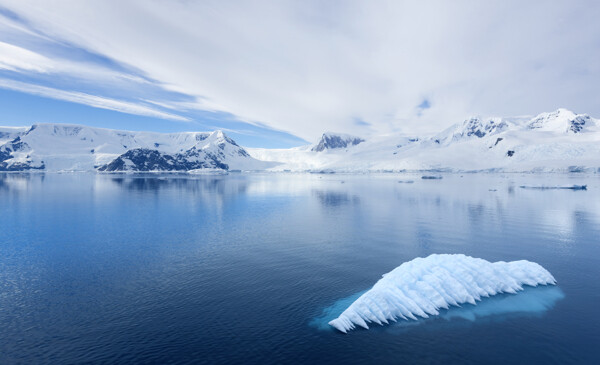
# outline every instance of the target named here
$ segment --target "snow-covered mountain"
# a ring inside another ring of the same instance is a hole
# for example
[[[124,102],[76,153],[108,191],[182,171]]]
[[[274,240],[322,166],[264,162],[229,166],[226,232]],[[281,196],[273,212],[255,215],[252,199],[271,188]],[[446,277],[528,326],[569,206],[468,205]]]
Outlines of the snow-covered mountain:
[[[32,170],[55,171],[190,171],[233,170],[308,171],[366,172],[371,171],[496,171],[518,172],[541,171],[587,171],[600,172],[600,121],[584,114],[577,114],[565,109],[559,109],[550,113],[543,113],[532,118],[470,118],[432,136],[391,135],[365,138],[341,134],[325,133],[316,144],[288,149],[243,148],[220,131],[210,133],[192,132],[166,134],[146,132],[131,132],[62,124],[40,124],[27,128],[0,127],[0,171],[23,171]]]
[[[0,145],[13,140],[16,138],[25,134],[29,128],[27,127],[0,127]]]
[[[198,132],[188,132],[164,134],[160,133],[120,131],[76,125],[56,124],[37,124],[27,129],[0,129],[4,133],[12,133],[0,143],[0,171],[19,171],[34,170],[57,171],[184,171],[201,169],[248,170],[264,169],[271,164],[253,159],[246,151],[221,131],[208,133]]]
[[[311,151],[320,152],[327,150],[334,149],[341,149],[357,145],[366,140],[353,136],[345,134],[324,133],[319,142],[315,146],[311,148]]]
[[[532,118],[470,118],[432,136],[424,137],[394,135],[371,138],[351,148],[331,149],[319,153],[310,146],[284,150],[248,149],[255,158],[267,161],[277,161],[283,163],[270,170],[359,172],[366,171],[421,171],[430,170],[455,171],[600,171],[600,121],[583,114],[576,114],[564,108],[550,113],[544,113]]]

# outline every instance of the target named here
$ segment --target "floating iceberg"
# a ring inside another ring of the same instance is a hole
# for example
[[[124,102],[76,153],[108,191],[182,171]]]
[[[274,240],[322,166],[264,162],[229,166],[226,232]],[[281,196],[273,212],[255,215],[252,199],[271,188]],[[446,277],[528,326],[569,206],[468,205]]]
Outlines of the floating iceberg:
[[[587,185],[582,185],[562,186],[527,186],[523,185],[519,188],[527,189],[546,190],[550,190],[554,189],[561,190],[561,189],[566,190],[587,190]]]
[[[461,255],[442,254],[419,258],[404,263],[384,276],[373,287],[358,298],[337,318],[328,323],[345,334],[357,325],[368,329],[368,323],[387,324],[398,319],[417,319],[417,317],[427,318],[431,315],[438,315],[440,308],[448,309],[451,305],[456,306],[465,303],[475,304],[483,298],[502,293],[514,294],[523,289],[523,285],[535,286],[539,285],[556,284],[554,277],[545,269],[537,263],[527,261],[499,262],[492,263],[482,259]]]

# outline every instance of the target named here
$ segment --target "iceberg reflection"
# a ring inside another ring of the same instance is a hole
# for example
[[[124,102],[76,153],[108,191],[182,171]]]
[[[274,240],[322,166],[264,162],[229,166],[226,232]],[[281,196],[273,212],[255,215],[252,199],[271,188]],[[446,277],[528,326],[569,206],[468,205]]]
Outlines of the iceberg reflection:
[[[412,326],[416,324],[425,323],[436,320],[443,319],[448,321],[459,319],[474,321],[480,318],[510,316],[540,316],[552,308],[557,302],[565,297],[564,292],[557,286],[542,286],[535,287],[524,286],[524,290],[514,294],[499,294],[488,298],[484,298],[475,305],[469,304],[464,304],[460,307],[453,306],[446,310],[441,310],[439,315],[431,318],[414,321],[399,321],[390,327]],[[308,324],[320,330],[335,331],[328,323],[339,316],[348,306],[367,291],[362,291],[351,296],[338,300],[332,305],[323,309],[321,315],[312,319]]]
[[[454,318],[459,318],[474,321],[478,318],[511,314],[540,315],[553,307],[557,301],[563,299],[565,295],[559,287],[553,286],[547,286],[529,287],[525,286],[523,291],[513,294],[501,294],[488,298],[484,299],[476,305],[467,304],[460,307],[453,307],[440,314],[439,318],[450,320]]]

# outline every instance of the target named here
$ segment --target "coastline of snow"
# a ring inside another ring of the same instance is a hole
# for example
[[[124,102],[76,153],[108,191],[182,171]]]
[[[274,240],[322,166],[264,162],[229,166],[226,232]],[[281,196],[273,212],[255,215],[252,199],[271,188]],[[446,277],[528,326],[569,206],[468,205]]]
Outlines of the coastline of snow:
[[[551,113],[542,113],[532,118],[470,118],[432,136],[389,135],[370,138],[350,148],[339,148],[315,152],[308,146],[286,149],[249,148],[248,152],[257,159],[280,163],[268,170],[275,171],[316,172],[323,170],[339,172],[454,172],[458,173],[477,172],[536,172],[540,173],[557,172],[579,172],[600,173],[600,121],[584,114],[576,114],[564,108]]]
[[[428,136],[412,136],[397,134],[364,138],[343,134],[325,133],[316,144],[286,149],[244,148],[220,131],[171,133],[133,132],[64,124],[37,124],[30,127],[0,127],[0,172],[76,172],[83,171],[160,172],[218,168],[231,171],[295,172],[318,173],[503,173],[600,173],[600,121],[584,114],[577,114],[564,109],[549,113],[542,113],[535,117],[491,118],[474,117],[452,126],[437,134]]]
[[[16,171],[20,172],[27,171],[66,172],[104,171],[161,172],[219,168],[226,170],[263,170],[275,164],[254,159],[243,148],[221,131],[207,132],[158,133],[152,132],[134,132],[65,124],[36,124],[28,128],[10,128],[0,127],[0,137],[5,138],[0,145],[0,171],[7,172]]]

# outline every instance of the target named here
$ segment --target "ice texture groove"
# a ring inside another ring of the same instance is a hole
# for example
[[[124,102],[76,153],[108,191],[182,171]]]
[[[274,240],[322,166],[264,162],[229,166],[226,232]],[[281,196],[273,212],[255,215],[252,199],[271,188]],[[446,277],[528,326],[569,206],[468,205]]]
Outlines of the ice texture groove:
[[[391,321],[425,318],[439,314],[439,310],[467,303],[474,305],[483,298],[502,293],[515,294],[523,289],[523,285],[531,286],[556,284],[555,278],[539,264],[524,260],[509,262],[500,261],[492,263],[483,259],[457,254],[434,254],[424,258],[416,258],[401,265],[383,276],[374,286],[355,301],[337,318],[329,322],[329,324],[344,333],[359,326],[368,329],[368,323],[387,324]]]

